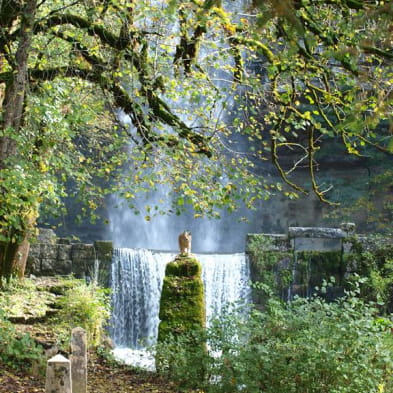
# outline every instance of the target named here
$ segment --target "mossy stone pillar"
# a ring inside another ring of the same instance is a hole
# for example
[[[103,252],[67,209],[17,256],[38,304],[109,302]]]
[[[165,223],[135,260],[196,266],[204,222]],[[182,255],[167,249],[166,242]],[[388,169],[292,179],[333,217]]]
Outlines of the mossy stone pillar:
[[[173,262],[167,263],[160,303],[158,341],[159,345],[169,340],[181,340],[184,345],[183,349],[187,348],[186,352],[197,354],[201,354],[206,351],[206,346],[203,341],[201,333],[205,327],[206,320],[204,292],[202,278],[201,265],[197,259],[192,256],[182,256],[178,255]],[[162,368],[162,364],[170,365],[171,359],[165,359],[165,355],[158,351],[156,361],[158,369]],[[195,363],[192,367],[198,367]]]

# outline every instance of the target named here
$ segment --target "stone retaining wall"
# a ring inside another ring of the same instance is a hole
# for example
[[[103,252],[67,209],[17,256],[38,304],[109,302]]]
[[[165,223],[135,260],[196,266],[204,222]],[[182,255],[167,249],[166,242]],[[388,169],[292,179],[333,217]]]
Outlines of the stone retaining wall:
[[[350,223],[344,223],[338,228],[304,227],[288,227],[288,234],[248,234],[246,250],[250,258],[251,281],[261,282],[270,286],[286,301],[295,295],[304,296],[310,296],[321,283],[333,279],[334,284],[329,287],[333,297],[342,294],[348,277],[355,273],[362,275],[366,273],[363,265],[368,264],[364,259],[364,251],[376,257],[381,254],[381,267],[390,256],[393,245],[393,239],[376,238],[372,236],[355,235],[355,225]],[[264,303],[264,297],[258,294],[254,296],[254,303]]]
[[[52,229],[40,229],[39,235],[36,241],[31,244],[30,250],[27,263],[27,274],[32,274],[36,276],[71,275],[72,274],[79,278],[84,278],[88,277],[92,278],[96,273],[101,284],[108,285],[109,274],[113,250],[113,245],[111,241],[96,241],[92,244],[77,243],[65,238],[58,238]]]
[[[350,252],[350,245],[349,240],[354,234],[354,227],[349,223],[342,224],[343,229],[339,228],[311,227],[288,227],[288,234],[247,234],[247,242],[246,251],[249,252],[250,250],[249,246],[252,241],[264,238],[269,241],[269,251],[285,251],[289,252],[306,251],[336,251],[343,250],[346,252]]]

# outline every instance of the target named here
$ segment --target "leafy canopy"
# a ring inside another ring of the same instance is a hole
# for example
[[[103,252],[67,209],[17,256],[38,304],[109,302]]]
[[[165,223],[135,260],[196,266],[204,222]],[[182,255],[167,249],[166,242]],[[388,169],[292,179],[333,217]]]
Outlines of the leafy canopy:
[[[281,186],[267,180],[264,162],[269,160],[289,187],[285,193],[291,197],[308,192],[307,186],[296,181],[297,169],[308,168],[311,189],[325,202],[331,184],[318,184],[316,163],[332,140],[338,142],[351,155],[369,154],[369,146],[390,156],[392,152],[391,121],[392,97],[391,2],[323,1],[257,1],[249,11],[235,1],[224,5],[219,1],[162,1],[151,3],[115,0],[98,3],[49,0],[38,4],[28,65],[29,84],[22,131],[1,130],[1,137],[8,136],[17,140],[18,156],[9,158],[9,164],[2,172],[1,226],[24,227],[21,206],[35,207],[49,201],[59,211],[60,198],[75,192],[87,200],[89,210],[94,211],[103,195],[116,191],[134,208],[137,195],[168,184],[172,204],[171,211],[179,214],[189,205],[193,206],[196,217],[206,214],[216,216],[219,208],[235,209],[240,202],[250,206]],[[14,54],[19,40],[23,3],[9,0],[1,3],[0,15],[4,26],[0,35],[1,72],[0,81],[7,85],[15,68]],[[164,210],[157,206],[148,208],[160,214]]]

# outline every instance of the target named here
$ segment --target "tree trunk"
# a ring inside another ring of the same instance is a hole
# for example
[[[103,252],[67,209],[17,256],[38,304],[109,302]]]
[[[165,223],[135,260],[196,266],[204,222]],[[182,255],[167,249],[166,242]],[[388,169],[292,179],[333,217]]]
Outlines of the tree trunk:
[[[0,277],[4,277],[8,281],[13,276],[23,279],[25,271],[27,258],[29,252],[30,246],[27,236],[20,242],[15,243],[9,242],[4,242],[0,244],[0,256],[3,260],[1,267],[0,273]]]
[[[28,59],[31,47],[32,37],[36,10],[37,0],[26,0],[21,3],[22,9],[19,15],[15,15],[14,20],[20,20],[20,26],[19,45],[12,63],[13,69],[13,76],[6,86],[4,100],[2,108],[3,118],[1,126],[6,133],[6,135],[0,138],[0,171],[14,165],[13,159],[17,157],[18,152],[18,148],[16,140],[10,137],[7,133],[11,132],[16,135],[20,130],[23,123],[24,104],[27,81]],[[31,207],[27,206],[25,211],[20,211],[22,226],[21,228],[4,227],[0,235],[7,240],[0,241],[0,276],[8,280],[13,275],[23,278],[29,249],[29,243],[28,239],[30,231],[35,222],[36,216],[35,212],[31,212]],[[2,190],[0,185],[0,191],[6,192],[8,191]],[[4,217],[2,221],[7,221]]]

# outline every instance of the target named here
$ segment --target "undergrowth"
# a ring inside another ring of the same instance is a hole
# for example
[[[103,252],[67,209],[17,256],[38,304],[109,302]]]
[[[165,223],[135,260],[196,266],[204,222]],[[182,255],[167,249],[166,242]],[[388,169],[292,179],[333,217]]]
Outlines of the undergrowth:
[[[43,363],[43,350],[41,346],[36,344],[29,334],[22,334],[17,331],[12,323],[7,320],[3,311],[0,308],[0,361],[4,364],[14,368],[20,368],[27,369],[31,367],[34,362],[39,363]]]
[[[69,333],[74,327],[81,327],[85,329],[87,333],[89,345],[95,347],[99,345],[102,339],[105,325],[110,316],[110,304],[109,291],[93,284],[87,285],[83,280],[75,280],[73,286],[66,290],[65,294],[59,299],[58,304],[61,307],[55,321],[59,324],[58,330],[66,343],[68,341]]]
[[[94,284],[89,285],[83,280],[78,280],[72,277],[50,279],[50,285],[47,287],[38,280],[26,279],[22,281],[12,280],[2,288],[0,295],[0,362],[12,368],[28,368],[34,364],[36,365],[44,361],[43,348],[27,333],[22,333],[8,320],[14,318],[28,319],[40,317],[56,339],[57,345],[65,351],[69,350],[70,337],[72,329],[76,327],[83,327],[87,333],[89,347],[95,347],[100,344],[102,338],[105,325],[110,315],[110,302],[108,290],[103,289]],[[51,314],[45,314],[50,310]]]
[[[345,297],[330,303],[319,297],[299,298],[287,303],[271,296],[263,312],[253,309],[246,318],[231,313],[215,320],[207,333],[208,351],[191,359],[193,352],[185,349],[181,341],[167,342],[168,356],[177,367],[169,369],[169,376],[185,387],[198,387],[206,393],[233,393],[237,392],[262,393],[393,393],[393,325],[391,317],[379,317],[376,303],[366,302],[360,298],[360,283],[354,283],[355,287],[346,293]],[[191,364],[199,365],[204,363],[206,370],[203,378],[190,371]],[[161,355],[166,353],[161,348]],[[326,289],[327,283],[321,290]],[[177,351],[170,350],[176,347]]]

